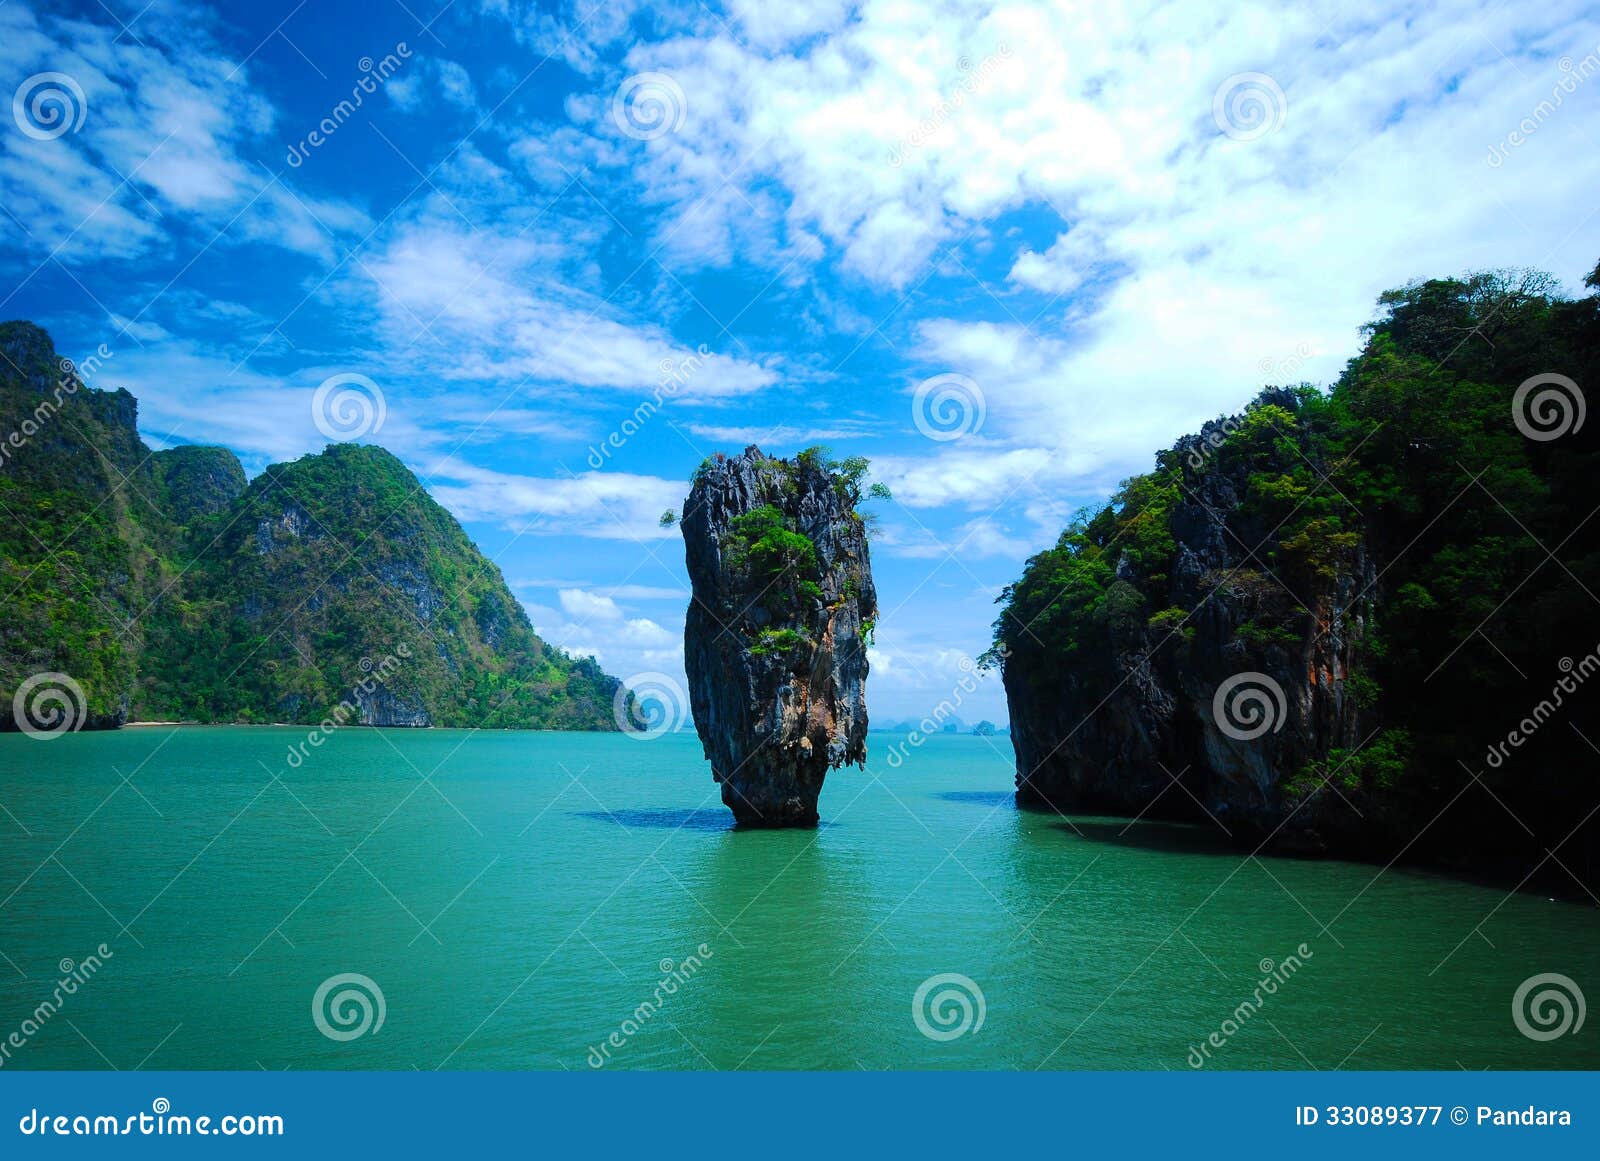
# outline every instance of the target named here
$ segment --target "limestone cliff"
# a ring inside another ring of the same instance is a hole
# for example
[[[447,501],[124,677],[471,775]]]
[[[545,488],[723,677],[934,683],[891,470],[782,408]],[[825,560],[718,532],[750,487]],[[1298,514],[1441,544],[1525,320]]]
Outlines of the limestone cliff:
[[[693,719],[725,802],[741,825],[764,827],[811,826],[818,822],[817,801],[828,769],[865,762],[867,650],[877,609],[863,518],[857,513],[861,461],[831,464],[816,450],[789,460],[771,458],[752,445],[736,458],[714,457],[698,470],[681,520],[693,593],[685,626],[686,663]]]
[[[1005,678],[1018,766],[1018,800],[1027,803],[1128,815],[1211,815],[1241,839],[1274,834],[1277,847],[1322,849],[1335,829],[1358,820],[1333,794],[1303,798],[1295,775],[1335,752],[1356,747],[1377,722],[1350,681],[1366,660],[1363,650],[1376,597],[1376,573],[1363,540],[1341,537],[1314,563],[1291,558],[1273,528],[1279,514],[1245,501],[1262,461],[1234,444],[1218,455],[1238,422],[1230,419],[1183,440],[1168,455],[1166,468],[1124,514],[1163,524],[1159,535],[1144,539],[1130,522],[1114,546],[1094,608],[1085,609],[1070,656],[1049,647],[1019,619],[1006,634]],[[1253,413],[1292,432],[1299,403],[1292,393],[1264,394]]]
[[[541,640],[499,571],[402,463],[383,449],[346,443],[266,470],[249,483],[237,458],[224,448],[184,446],[153,453],[139,438],[134,396],[93,386],[117,374],[113,355],[79,367],[59,358],[49,335],[29,322],[0,322],[0,504],[0,592],[0,731],[116,728],[132,718],[238,722],[317,722],[329,717],[363,725],[613,729],[618,683],[589,659],[573,659]]]
[[[1594,520],[1600,425],[1585,422],[1584,392],[1600,381],[1600,293],[1573,299],[1538,271],[1492,271],[1415,283],[1383,294],[1363,348],[1330,387],[1268,388],[1241,414],[1210,424],[1157,455],[1154,471],[1127,479],[1104,506],[1084,511],[1005,593],[995,644],[1011,708],[1020,802],[1136,816],[1189,815],[1247,845],[1502,869],[1514,883],[1552,866],[1563,881],[1594,879],[1600,845],[1590,722],[1600,711],[1596,592],[1600,592],[1600,521]]]

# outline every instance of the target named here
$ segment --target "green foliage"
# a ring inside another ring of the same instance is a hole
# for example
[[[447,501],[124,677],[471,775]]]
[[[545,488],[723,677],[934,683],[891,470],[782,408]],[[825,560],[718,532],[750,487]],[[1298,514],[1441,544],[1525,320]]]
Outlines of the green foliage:
[[[410,707],[425,707],[436,725],[611,729],[615,682],[588,659],[571,660],[540,641],[500,574],[400,462],[379,448],[345,445],[268,469],[247,487],[236,458],[221,448],[177,448],[153,454],[138,440],[131,396],[82,388],[66,394],[58,415],[0,470],[0,502],[22,520],[0,522],[0,582],[10,594],[0,628],[0,690],[7,702],[19,682],[41,670],[66,672],[83,688],[90,715],[230,722],[314,722],[325,716],[386,658],[400,657],[383,686]],[[58,374],[48,336],[27,324],[0,323],[0,429],[33,414]]]
[[[795,531],[780,509],[768,503],[734,518],[724,545],[725,560],[735,569],[748,569],[759,585],[766,586],[814,578],[818,564],[815,544],[802,533]]]
[[[1396,789],[1411,771],[1411,760],[1414,743],[1408,730],[1396,728],[1383,730],[1364,746],[1355,749],[1333,748],[1323,757],[1312,760],[1300,771],[1286,780],[1283,789],[1291,800],[1302,798],[1328,786],[1348,793],[1364,790],[1381,794]]]
[[[807,643],[805,635],[797,630],[786,628],[768,628],[761,631],[749,651],[752,656],[764,657],[784,654]]]
[[[676,511],[668,507],[661,515],[658,519],[658,526],[665,528],[670,528],[676,525],[678,518]]]
[[[1185,624],[1190,614],[1188,610],[1178,607],[1170,607],[1154,614],[1148,619],[1146,627],[1160,638],[1180,630],[1186,638],[1192,638],[1194,628]]]
[[[1593,593],[1600,590],[1600,520],[1591,520],[1599,459],[1594,421],[1557,439],[1529,439],[1514,421],[1513,395],[1530,377],[1559,371],[1590,394],[1600,381],[1600,298],[1566,299],[1551,277],[1530,271],[1495,271],[1415,283],[1383,294],[1362,350],[1331,388],[1271,389],[1205,439],[1159,453],[1154,472],[1125,481],[1103,506],[1078,513],[1053,547],[1029,560],[1019,580],[1004,591],[990,660],[1027,656],[1031,675],[1072,677],[1103,693],[1115,680],[1113,658],[1133,640],[1123,628],[1140,607],[1159,610],[1140,624],[1163,635],[1213,592],[1247,611],[1238,635],[1248,648],[1292,647],[1330,627],[1304,620],[1321,595],[1342,590],[1365,661],[1345,679],[1348,696],[1385,730],[1355,754],[1331,753],[1317,769],[1344,787],[1361,785],[1426,805],[1468,768],[1481,768],[1484,746],[1516,723],[1528,696],[1526,683],[1594,639]],[[1513,809],[1535,811],[1560,798],[1593,758],[1567,730],[1540,733],[1541,760],[1523,756],[1517,773],[1485,772]],[[1197,586],[1172,589],[1180,537],[1205,524],[1219,530],[1223,552]],[[1587,283],[1600,290],[1600,266]]]
[[[1295,629],[1281,625],[1261,625],[1253,621],[1247,621],[1238,626],[1237,636],[1258,649],[1271,646],[1286,647],[1295,647],[1303,644],[1303,634]]]

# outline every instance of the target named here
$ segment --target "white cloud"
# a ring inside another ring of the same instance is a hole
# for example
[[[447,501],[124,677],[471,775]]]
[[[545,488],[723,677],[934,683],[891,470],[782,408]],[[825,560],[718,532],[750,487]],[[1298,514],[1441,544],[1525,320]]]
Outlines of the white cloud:
[[[568,589],[559,593],[560,609],[529,602],[525,606],[540,636],[571,654],[592,656],[610,672],[625,678],[631,674],[656,671],[672,674],[683,682],[683,649],[682,622],[665,626],[652,618],[628,616],[625,610],[610,599],[584,590]]]
[[[804,447],[833,440],[856,440],[873,434],[866,425],[847,422],[815,427],[799,427],[781,423],[773,426],[723,426],[701,423],[691,423],[688,428],[692,434],[725,445],[742,447],[752,444],[763,444],[765,450],[775,447]]]
[[[469,71],[458,62],[438,57],[424,57],[411,65],[405,72],[385,82],[385,90],[392,102],[403,112],[412,113],[436,104],[430,97],[430,88],[450,106],[469,112],[477,108],[477,91]]]
[[[475,108],[477,101],[476,92],[467,69],[455,62],[447,60],[438,60],[437,65],[437,72],[441,90],[446,100],[457,107],[468,110]]]
[[[432,360],[440,375],[450,379],[512,381],[530,380],[582,388],[613,389],[651,395],[670,382],[669,396],[684,399],[741,396],[774,384],[780,379],[775,367],[711,351],[702,355],[676,342],[661,326],[629,320],[600,297],[551,280],[549,274],[574,258],[582,239],[545,230],[502,231],[470,230],[463,224],[432,218],[400,227],[360,264],[364,298],[376,293],[381,330],[392,346]]]
[[[1600,82],[1582,85],[1497,167],[1488,163],[1489,148],[1518,126],[1562,80],[1558,57],[1582,58],[1600,45],[1600,12],[1576,0],[1484,8],[1467,0],[1418,1],[1401,13],[1376,1],[1269,9],[1111,2],[1056,10],[1032,4],[947,0],[929,5],[867,3],[847,22],[793,12],[797,36],[750,15],[743,44],[718,27],[633,50],[626,65],[670,72],[687,96],[684,128],[636,148],[634,178],[671,211],[662,229],[674,246],[713,267],[741,259],[781,268],[801,253],[790,244],[814,236],[827,244],[816,256],[890,290],[912,286],[941,247],[975,230],[986,246],[996,217],[1025,208],[1057,218],[1053,243],[1009,242],[1009,294],[1041,296],[1015,308],[996,302],[992,320],[925,318],[917,357],[932,369],[971,373],[989,393],[988,438],[1013,452],[1006,478],[1025,476],[1044,453],[1049,474],[1086,490],[1148,465],[1152,449],[1215,414],[1236,409],[1294,353],[1298,377],[1327,380],[1338,373],[1380,291],[1418,276],[1502,265],[1544,265],[1575,284],[1600,250],[1600,222],[1592,214],[1600,157],[1590,130],[1600,109]],[[1284,94],[1278,128],[1254,140],[1237,140],[1218,129],[1212,100],[1226,79],[1245,72],[1269,73]],[[965,499],[1003,474],[941,452],[936,468],[903,470],[908,504]]]
[[[680,506],[687,488],[684,483],[656,477],[616,472],[589,471],[563,478],[533,477],[488,470],[451,458],[427,468],[433,496],[463,520],[493,521],[529,534],[568,534],[593,538],[627,540],[641,543],[678,536],[677,530],[661,528],[657,522],[663,509]]]
[[[620,621],[624,614],[614,599],[607,596],[597,595],[581,589],[563,589],[557,594],[562,608],[570,617],[584,619],[597,619],[607,621]]]
[[[1026,539],[1011,535],[1000,521],[992,517],[982,517],[962,524],[937,536],[923,528],[915,540],[889,543],[889,550],[902,557],[940,560],[952,556],[958,559],[993,557],[1025,558],[1040,547],[1037,539]]]
[[[6,91],[13,91],[38,72],[65,73],[82,92],[82,127],[46,141],[7,131],[0,146],[0,199],[13,217],[5,219],[19,249],[81,260],[133,258],[156,250],[161,243],[187,231],[199,237],[198,246],[256,241],[326,259],[332,255],[328,233],[360,229],[367,220],[359,208],[342,202],[293,197],[286,178],[249,159],[260,151],[276,157],[278,144],[270,138],[278,113],[250,82],[249,74],[213,45],[203,14],[149,13],[135,39],[111,25],[37,18],[22,4],[0,5],[0,40],[7,45]]]

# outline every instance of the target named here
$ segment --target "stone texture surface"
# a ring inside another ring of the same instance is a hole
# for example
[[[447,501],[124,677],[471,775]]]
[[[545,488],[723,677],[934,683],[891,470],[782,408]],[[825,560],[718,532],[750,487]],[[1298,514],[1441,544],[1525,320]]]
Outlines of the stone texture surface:
[[[813,463],[772,459],[752,446],[736,457],[714,457],[698,473],[681,521],[693,594],[686,622],[686,664],[693,717],[723,799],[741,825],[764,827],[811,826],[818,824],[817,800],[828,769],[865,762],[867,645],[877,608],[864,526],[850,495],[825,468]],[[768,504],[782,513],[786,526],[811,540],[817,565],[804,576],[772,580],[744,558],[734,526],[736,519]],[[817,592],[804,591],[798,582],[809,578]]]
[[[1238,504],[1244,480],[1220,471],[1190,476],[1189,488],[1172,521],[1177,550],[1169,564],[1174,605],[1193,610],[1185,633],[1143,626],[1110,631],[1064,671],[1025,649],[1006,659],[1004,674],[1018,767],[1017,795],[1019,803],[1130,816],[1215,818],[1239,841],[1270,840],[1275,849],[1309,853],[1358,846],[1380,828],[1375,818],[1359,816],[1346,799],[1328,792],[1304,799],[1290,777],[1334,749],[1356,747],[1377,726],[1373,713],[1360,707],[1346,679],[1366,659],[1362,652],[1377,600],[1377,575],[1368,546],[1359,543],[1335,574],[1292,595],[1259,568],[1273,532],[1251,526]],[[1239,632],[1245,624],[1282,626],[1285,639],[1267,643]],[[1206,447],[1216,432],[1211,425],[1176,446],[1181,454]],[[1352,805],[1371,816],[1382,811],[1362,799]]]

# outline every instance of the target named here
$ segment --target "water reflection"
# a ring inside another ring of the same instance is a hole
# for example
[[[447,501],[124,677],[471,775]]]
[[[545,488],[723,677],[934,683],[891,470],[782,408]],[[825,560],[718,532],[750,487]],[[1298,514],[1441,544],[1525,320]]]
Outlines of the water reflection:
[[[613,810],[573,811],[572,815],[578,818],[621,825],[628,829],[688,830],[718,832],[734,829],[734,818],[724,807],[696,809],[676,808],[620,808]]]
[[[732,831],[701,847],[680,872],[686,892],[678,894],[674,924],[684,931],[699,931],[714,954],[709,968],[685,994],[675,1016],[681,1036],[704,1053],[717,1068],[854,1068],[848,1049],[880,1015],[872,991],[873,981],[882,977],[881,950],[861,945],[877,921],[871,913],[872,885],[858,854],[829,847],[826,830]],[[694,1067],[709,1067],[696,1051],[687,1053]]]
[[[1014,792],[1010,790],[959,790],[940,792],[930,796],[939,800],[948,802],[988,807],[992,808],[1012,805],[1014,801]]]

